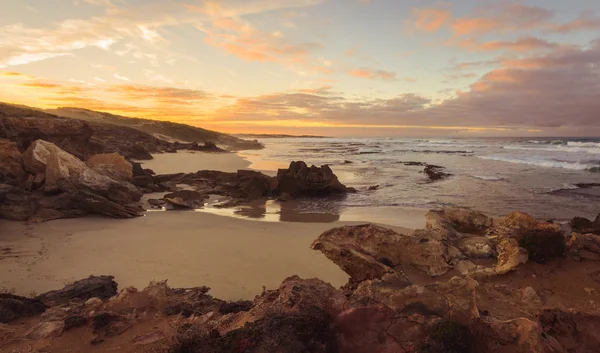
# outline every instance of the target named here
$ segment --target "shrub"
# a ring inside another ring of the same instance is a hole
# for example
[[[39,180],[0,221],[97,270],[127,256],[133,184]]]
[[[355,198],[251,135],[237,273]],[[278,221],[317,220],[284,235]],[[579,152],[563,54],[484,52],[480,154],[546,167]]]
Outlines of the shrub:
[[[539,263],[543,263],[547,260],[562,256],[565,251],[566,246],[565,242],[565,238],[561,232],[549,230],[529,230],[519,237],[518,241],[519,245],[527,250],[529,255],[529,259]]]
[[[425,344],[420,347],[418,351],[420,353],[469,353],[474,352],[473,348],[474,344],[474,338],[468,327],[460,323],[448,320],[443,320],[432,326],[428,329],[428,335]]]

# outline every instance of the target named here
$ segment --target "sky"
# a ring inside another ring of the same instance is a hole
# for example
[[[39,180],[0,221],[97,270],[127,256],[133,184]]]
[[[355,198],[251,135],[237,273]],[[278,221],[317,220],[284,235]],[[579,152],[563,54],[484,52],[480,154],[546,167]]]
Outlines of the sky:
[[[228,132],[311,134],[345,136],[600,136],[600,0],[453,0],[447,1],[399,0],[0,0],[0,101],[45,108],[78,107],[134,117],[168,120]]]

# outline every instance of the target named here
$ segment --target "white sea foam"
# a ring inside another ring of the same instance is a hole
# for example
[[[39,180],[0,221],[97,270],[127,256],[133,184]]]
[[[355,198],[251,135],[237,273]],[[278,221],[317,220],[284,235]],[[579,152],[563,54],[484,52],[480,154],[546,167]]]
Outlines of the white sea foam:
[[[596,142],[581,142],[569,141],[566,146],[583,147],[600,148],[600,143]]]
[[[496,155],[490,155],[488,156],[476,156],[481,159],[500,161],[511,163],[523,164],[546,167],[553,168],[561,168],[575,170],[597,170],[600,166],[599,164],[595,164],[572,162],[566,162],[530,157],[524,157],[520,158],[512,156]]]
[[[501,181],[505,179],[503,178],[498,176],[494,176],[476,175],[472,175],[472,177],[483,180],[490,181]]]
[[[581,147],[565,145],[555,145],[551,147],[547,147],[537,146],[533,147],[513,145],[508,145],[506,146],[502,146],[503,149],[512,150],[535,151],[561,152],[574,153],[581,153],[600,154],[600,147],[594,147],[590,145],[589,147]]]

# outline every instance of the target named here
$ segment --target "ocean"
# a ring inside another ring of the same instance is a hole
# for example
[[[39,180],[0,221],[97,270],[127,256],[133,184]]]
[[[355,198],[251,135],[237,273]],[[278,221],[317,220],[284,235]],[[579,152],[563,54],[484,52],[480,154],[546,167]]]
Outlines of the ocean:
[[[501,216],[516,210],[526,212],[537,218],[564,220],[577,216],[593,218],[600,212],[600,185],[589,185],[600,182],[600,139],[556,138],[484,138],[460,139],[371,138],[267,138],[260,140],[266,145],[263,150],[243,152],[243,156],[252,162],[251,169],[271,170],[288,167],[290,161],[302,160],[309,164],[330,166],[341,182],[360,191],[341,198],[305,199],[294,203],[295,212],[310,214],[343,214],[368,210],[370,214],[385,213],[387,218],[393,217],[395,208],[431,209],[446,206],[467,206],[494,216]],[[423,172],[424,167],[406,162],[417,162],[445,167],[444,171],[453,175],[444,180],[431,183]],[[377,186],[377,190],[369,190],[369,186]],[[387,221],[378,217],[377,221]]]

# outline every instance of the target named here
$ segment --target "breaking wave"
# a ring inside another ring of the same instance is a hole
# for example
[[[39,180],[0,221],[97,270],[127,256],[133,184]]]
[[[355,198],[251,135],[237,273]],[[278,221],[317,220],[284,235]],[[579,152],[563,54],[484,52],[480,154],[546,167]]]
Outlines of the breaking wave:
[[[487,156],[477,156],[478,158],[486,160],[502,161],[504,162],[522,164],[530,165],[553,168],[560,168],[574,170],[586,170],[596,172],[600,171],[600,164],[596,164],[573,162],[567,162],[552,160],[538,158],[528,157],[518,158],[514,157],[493,155]]]

